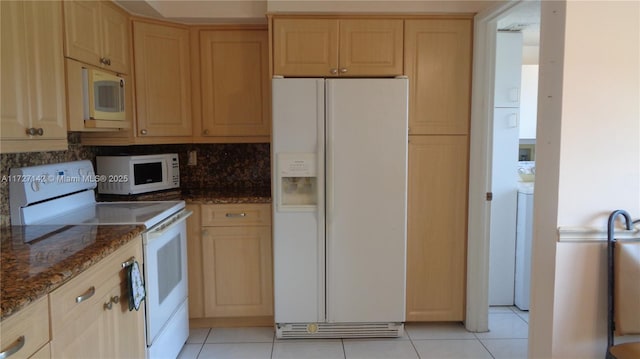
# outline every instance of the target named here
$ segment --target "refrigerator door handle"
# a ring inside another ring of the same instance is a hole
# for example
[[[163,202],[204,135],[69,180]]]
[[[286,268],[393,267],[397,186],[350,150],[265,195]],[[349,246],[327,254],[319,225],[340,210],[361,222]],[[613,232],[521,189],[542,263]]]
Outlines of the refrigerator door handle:
[[[330,80],[325,80],[325,144],[326,148],[325,161],[325,192],[325,262],[325,317],[327,322],[333,322],[329,298],[332,298],[331,285],[329,284],[334,282],[331,274],[333,272],[328,269],[332,267],[331,256],[326,254],[331,253],[333,244],[333,218],[334,212],[333,208],[334,198],[333,177],[334,173],[333,132],[333,121],[334,117],[333,108],[333,99],[334,83]]]
[[[332,178],[333,174],[333,163],[334,156],[332,144],[333,136],[333,128],[332,97],[331,97],[333,85],[331,81],[327,80],[325,88],[325,132],[326,130],[325,139],[326,153],[325,157],[326,161],[325,165],[326,173],[325,179],[326,185],[326,208],[325,213],[327,231],[330,231],[332,210],[333,196]]]
[[[325,89],[325,80],[318,80],[316,84],[316,93],[317,99],[316,103],[317,109],[317,214],[317,230],[318,236],[317,240],[318,256],[318,267],[317,276],[318,282],[317,293],[321,294],[318,298],[317,316],[322,321],[326,320],[326,300],[325,283],[326,279],[325,234],[325,217],[326,213],[325,208],[325,149],[325,111],[326,113],[325,100],[326,96]]]

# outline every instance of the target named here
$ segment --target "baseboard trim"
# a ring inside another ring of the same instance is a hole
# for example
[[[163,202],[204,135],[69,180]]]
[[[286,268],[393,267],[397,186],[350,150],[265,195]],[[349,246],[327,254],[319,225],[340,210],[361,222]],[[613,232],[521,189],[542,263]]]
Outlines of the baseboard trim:
[[[274,316],[259,316],[257,317],[235,317],[213,318],[190,318],[189,323],[190,328],[205,328],[228,327],[270,327],[274,325]]]

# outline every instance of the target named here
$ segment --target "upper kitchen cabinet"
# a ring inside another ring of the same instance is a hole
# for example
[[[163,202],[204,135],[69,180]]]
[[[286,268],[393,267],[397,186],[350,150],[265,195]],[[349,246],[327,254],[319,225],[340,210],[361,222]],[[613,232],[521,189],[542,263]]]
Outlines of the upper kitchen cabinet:
[[[192,136],[191,86],[190,73],[189,31],[186,27],[172,26],[162,24],[139,21],[133,21],[134,59],[134,70],[136,98],[137,130],[137,137],[169,137]],[[191,142],[190,138],[185,142]]]
[[[130,74],[130,55],[129,51],[130,45],[130,28],[129,15],[110,2],[100,1],[84,1],[66,0],[64,4],[65,45],[65,56],[89,64],[120,73]]]
[[[273,18],[273,71],[274,75],[293,76],[309,76],[332,77],[339,76],[368,77],[380,77],[403,75],[403,19],[353,19],[307,18],[298,19],[288,18]]]
[[[266,28],[256,30],[208,30],[200,32],[200,77],[202,120],[198,133],[203,137],[263,136],[265,142],[269,142],[270,126],[270,82],[268,66],[268,34]],[[229,141],[234,142],[232,137]]]
[[[1,1],[1,71],[2,75],[0,99],[0,116],[1,131],[0,152],[23,152],[67,149],[66,132],[66,116],[62,22],[62,6],[59,1],[43,2]]]
[[[410,135],[423,134],[469,134],[472,50],[472,18],[467,19],[418,19],[405,21],[405,41],[404,54],[406,74],[409,78],[409,131]]]

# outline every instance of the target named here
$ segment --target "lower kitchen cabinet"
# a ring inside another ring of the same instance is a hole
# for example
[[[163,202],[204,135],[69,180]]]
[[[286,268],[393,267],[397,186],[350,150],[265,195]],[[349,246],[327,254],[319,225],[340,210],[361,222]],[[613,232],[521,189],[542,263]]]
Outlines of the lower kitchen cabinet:
[[[38,300],[6,320],[0,322],[0,357],[25,358],[50,358],[47,354],[49,349],[48,343],[50,339],[49,332],[49,307],[48,297],[43,297]]]
[[[234,204],[230,205],[201,205],[199,223],[192,221],[188,225],[200,225],[200,233],[197,237],[200,243],[195,243],[193,238],[189,238],[189,255],[201,256],[195,259],[190,256],[190,301],[203,304],[196,306],[195,311],[190,313],[192,326],[207,325],[211,326],[226,325],[238,326],[245,325],[265,325],[273,322],[272,249],[270,215],[270,204]],[[196,271],[198,266],[201,273],[191,276],[191,273]]]
[[[464,321],[465,305],[467,218],[468,156],[468,136],[409,136],[407,263],[406,321]]]
[[[144,309],[129,311],[126,274],[121,264],[133,257],[142,265],[142,246],[140,240],[133,240],[50,294],[51,312],[51,358],[145,358]]]
[[[203,258],[202,253],[201,224],[200,205],[194,204],[186,204],[186,210],[190,211],[194,214],[187,218],[187,240],[188,276],[189,316],[191,318],[204,318],[204,298],[203,291],[204,287],[202,265]]]

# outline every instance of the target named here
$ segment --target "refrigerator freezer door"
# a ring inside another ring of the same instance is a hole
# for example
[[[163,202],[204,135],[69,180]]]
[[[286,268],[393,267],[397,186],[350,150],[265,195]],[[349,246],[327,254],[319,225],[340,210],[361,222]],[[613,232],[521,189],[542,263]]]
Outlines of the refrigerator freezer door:
[[[326,161],[327,295],[327,322],[403,322],[405,318],[406,203],[407,177],[407,103],[408,79],[327,79],[326,104]]]
[[[278,174],[284,169],[276,168],[272,173],[272,195],[274,196],[273,221],[275,322],[282,323],[319,322],[325,321],[325,275],[324,168],[324,100],[325,92],[323,79],[273,79],[273,105],[272,164],[277,164],[278,160],[289,164],[298,157],[307,164],[314,162],[308,160],[309,154],[316,154],[315,167],[316,207],[307,205],[297,211],[288,206],[280,206],[283,188]],[[314,171],[305,171],[304,176],[311,175]]]

